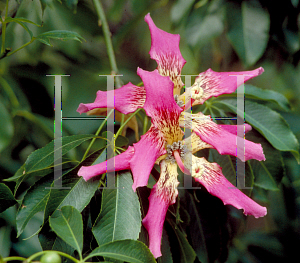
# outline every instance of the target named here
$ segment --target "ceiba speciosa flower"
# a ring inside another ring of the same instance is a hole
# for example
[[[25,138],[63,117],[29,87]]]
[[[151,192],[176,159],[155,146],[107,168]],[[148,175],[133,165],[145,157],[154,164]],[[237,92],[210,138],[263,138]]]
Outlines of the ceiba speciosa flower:
[[[204,158],[198,158],[192,154],[204,148],[214,148],[221,154],[227,154],[235,156],[244,161],[255,159],[260,161],[265,159],[261,145],[245,140],[242,146],[237,145],[237,129],[241,128],[246,132],[251,129],[251,125],[245,124],[240,127],[236,125],[219,125],[212,121],[210,117],[200,113],[193,114],[188,110],[192,105],[202,104],[211,97],[234,92],[245,81],[263,73],[263,67],[251,71],[235,72],[215,72],[210,69],[199,74],[191,88],[186,88],[185,93],[180,93],[183,84],[181,80],[181,70],[186,62],[182,56],[179,47],[180,36],[168,33],[156,27],[156,26],[148,13],[144,19],[148,23],[151,35],[151,44],[150,55],[157,63],[157,69],[151,72],[138,68],[137,73],[142,79],[144,87],[135,86],[130,82],[118,89],[106,92],[98,90],[95,102],[87,104],[80,104],[77,110],[80,114],[96,108],[113,108],[125,114],[131,113],[142,107],[150,118],[151,116],[151,127],[141,138],[138,142],[129,147],[126,151],[114,157],[114,167],[107,167],[107,161],[88,167],[83,166],[77,174],[87,180],[95,176],[108,172],[130,169],[133,176],[133,189],[147,185],[150,173],[155,163],[160,165],[160,177],[152,189],[149,198],[149,209],[142,222],[149,235],[149,248],[156,258],[161,256],[161,240],[163,226],[168,207],[176,202],[178,181],[177,164],[183,173],[190,175],[205,187],[209,193],[221,199],[225,205],[228,204],[243,210],[245,215],[252,215],[257,218],[265,216],[267,212],[266,208],[262,207],[231,184],[222,173],[221,167],[216,163],[210,163]],[[184,133],[181,128],[191,129],[191,136],[183,139]],[[114,101],[107,100],[107,96],[114,96]],[[238,78],[239,74],[245,78]],[[245,148],[238,151],[238,147]]]

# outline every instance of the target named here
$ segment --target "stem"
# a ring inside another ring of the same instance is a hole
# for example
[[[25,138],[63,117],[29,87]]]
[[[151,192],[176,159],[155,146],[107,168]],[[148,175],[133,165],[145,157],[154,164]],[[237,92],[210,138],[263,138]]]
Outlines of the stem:
[[[2,259],[3,262],[11,261],[16,260],[22,261],[26,260],[26,258],[14,256],[15,257],[7,257]]]
[[[144,119],[143,132],[143,134],[145,134],[147,130],[148,123],[148,119],[147,114]]]
[[[23,45],[19,48],[7,54],[6,57],[7,57],[13,54],[27,46],[32,43],[35,39],[36,38],[32,38],[31,41],[28,42]]]
[[[101,124],[97,131],[96,131],[95,135],[98,136],[103,127],[107,121],[107,120],[114,111],[114,109],[112,109],[108,114],[104,121]],[[83,161],[86,157],[89,151],[96,139],[97,138],[93,138],[84,154],[84,156],[83,156],[81,161]]]
[[[120,126],[122,126],[124,122],[125,118],[125,114],[122,114]]]
[[[101,1],[102,0],[93,0],[93,1],[99,20],[101,23],[107,49],[107,51],[111,67],[112,73],[113,74],[118,74],[118,70],[116,61],[113,47],[111,39],[111,34],[106,18],[105,13],[102,6]],[[116,76],[116,84],[117,88],[121,87],[121,83],[119,78],[120,77]]]
[[[116,142],[117,138],[120,134],[127,123],[141,110],[141,108],[139,109],[132,114],[124,123],[119,129],[115,136],[115,140]]]
[[[7,17],[8,13],[8,2],[10,1],[6,0],[6,4],[5,19],[2,23],[2,41],[1,54],[5,52],[5,41],[6,27],[6,23],[5,21]]]
[[[0,83],[3,88],[7,94],[11,103],[12,104],[14,108],[18,108],[19,106],[19,102],[14,92],[13,91],[13,90],[4,78],[0,77]]]

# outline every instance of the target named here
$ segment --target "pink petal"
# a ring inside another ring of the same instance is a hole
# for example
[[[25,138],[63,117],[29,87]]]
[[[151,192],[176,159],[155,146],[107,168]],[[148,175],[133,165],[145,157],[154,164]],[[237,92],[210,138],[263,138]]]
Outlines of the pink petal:
[[[216,163],[211,163],[207,162],[204,158],[199,158],[204,163],[205,169],[203,175],[199,177],[195,177],[195,180],[200,183],[206,188],[208,192],[217,197],[221,199],[225,205],[229,204],[239,209],[243,209],[245,215],[252,215],[256,218],[265,216],[267,213],[267,209],[261,206],[254,201],[243,193],[229,182],[222,173],[221,167]]]
[[[250,141],[246,140],[242,143],[237,144],[237,136],[232,133],[227,131],[229,126],[225,127],[217,124],[210,120],[209,116],[206,116],[199,112],[196,114],[192,114],[184,113],[181,119],[181,126],[192,129],[203,141],[213,146],[219,153],[224,155],[229,154],[237,157],[243,161],[246,161],[250,159],[255,159],[260,161],[265,160],[265,158],[261,144],[257,144]]]
[[[262,67],[256,69],[251,71],[231,72],[216,72],[210,69],[202,73],[196,78],[194,86],[200,86],[203,90],[203,94],[201,98],[193,101],[193,105],[199,104],[203,104],[206,100],[213,96],[216,97],[223,94],[229,94],[234,92],[237,88],[239,86],[248,80],[259,75],[263,73],[264,71]],[[244,76],[244,78],[238,77],[236,75],[240,76]]]
[[[137,187],[141,187],[147,185],[150,173],[154,165],[157,158],[162,155],[166,153],[164,145],[164,139],[160,131],[153,126],[152,125],[145,135],[141,136],[141,140],[137,143],[134,144],[134,151],[135,153],[133,157],[130,162],[130,166],[133,176],[134,183],[132,187],[135,192]]]
[[[137,110],[137,108],[142,108],[144,104],[146,96],[144,88],[136,86],[129,82],[129,83],[125,85],[118,89],[109,91],[98,91],[94,103],[83,104],[83,103],[80,104],[77,110],[80,114],[91,110],[97,108],[110,108],[118,110],[122,113],[127,114],[133,112]],[[115,98],[107,100],[107,96],[112,96],[109,98]]]
[[[145,71],[138,67],[137,73],[142,79],[145,87],[146,93],[146,100],[143,108],[145,109],[147,115],[151,117],[152,124],[162,132],[167,143],[167,144],[171,144],[175,141],[178,141],[182,139],[183,134],[179,126],[179,117],[182,110],[176,103],[173,94],[173,83],[168,77],[164,77],[159,74],[157,70],[151,72]]]
[[[130,145],[127,150],[124,152],[102,163],[90,166],[83,166],[79,169],[78,174],[78,176],[82,176],[84,179],[86,181],[95,176],[105,173],[115,171],[125,170],[130,168],[130,161],[134,154],[134,148]],[[109,162],[114,161],[114,167],[113,165],[109,165],[108,170],[107,167],[107,162],[111,163]]]
[[[142,221],[143,225],[147,230],[149,235],[149,248],[155,258],[162,256],[161,251],[161,241],[163,226],[165,218],[169,205],[169,201],[163,198],[157,194],[156,184],[151,191],[149,198],[149,207],[148,212],[146,216]]]
[[[158,67],[159,73],[163,76],[169,76],[175,84],[174,88],[180,90],[183,85],[180,77],[181,71],[183,67],[186,62],[182,56],[179,47],[180,35],[178,34],[174,35],[157,28],[149,14],[145,15],[145,21],[148,23],[150,31],[151,37],[151,48],[149,54],[152,59],[156,60]]]
[[[225,125],[221,124],[217,125],[220,126],[220,127],[228,132],[229,132],[236,135],[241,133],[240,132],[244,132],[244,128],[245,129],[245,133],[246,133],[252,129],[251,125],[245,123],[244,125]],[[238,128],[239,129],[242,129],[240,130],[239,131],[238,133]]]
[[[149,208],[146,216],[142,222],[144,226],[147,230],[149,235],[149,248],[154,256],[156,258],[161,256],[161,241],[163,226],[165,218],[169,205],[174,204],[176,200],[178,193],[177,187],[178,185],[177,176],[178,176],[176,163],[172,163],[165,160],[161,162],[161,172],[160,177],[158,181],[154,186],[151,191],[149,198]]]

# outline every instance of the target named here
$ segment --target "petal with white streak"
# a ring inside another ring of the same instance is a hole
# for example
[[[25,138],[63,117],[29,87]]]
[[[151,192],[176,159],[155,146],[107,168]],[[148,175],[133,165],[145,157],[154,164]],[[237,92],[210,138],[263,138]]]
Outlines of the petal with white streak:
[[[80,114],[98,108],[110,108],[115,109],[125,114],[131,113],[137,110],[137,108],[142,108],[145,102],[146,95],[144,87],[140,87],[136,86],[129,82],[129,83],[125,85],[118,89],[109,91],[103,91],[99,90],[96,97],[95,102],[86,104],[81,103],[77,110]]]
[[[192,87],[188,88],[185,93],[180,96],[179,99],[186,102],[192,99],[192,105],[202,104],[208,99],[213,96],[215,97],[219,96],[223,94],[229,94],[234,92],[237,88],[239,86],[248,80],[259,75],[263,73],[264,71],[262,67],[256,69],[251,71],[231,72],[216,72],[210,69],[204,72],[200,73]],[[196,96],[198,92],[198,97]]]
[[[151,37],[151,44],[150,55],[152,59],[156,60],[158,65],[157,69],[162,76],[169,76],[174,83],[174,93],[180,95],[180,90],[183,86],[180,75],[183,67],[186,62],[182,56],[179,47],[180,35],[176,34],[176,35],[168,33],[158,28],[157,28],[149,14],[145,15],[145,21],[148,23],[150,31]]]
[[[130,168],[130,161],[134,154],[134,148],[130,145],[127,150],[124,152],[104,162],[95,165],[89,166],[83,166],[79,169],[78,174],[78,176],[82,176],[84,179],[86,181],[95,176],[105,173],[115,171],[125,170]]]
[[[231,132],[228,131],[228,127],[225,126],[225,130],[222,126],[211,121],[209,116],[206,116],[200,112],[196,114],[191,114],[183,112],[180,118],[180,125],[183,127],[192,129],[203,141],[211,145],[221,154],[228,154],[239,157],[238,158],[243,161],[246,161],[250,159],[255,159],[260,161],[265,160],[265,158],[261,144],[257,144],[247,140],[239,141],[243,139],[239,138],[236,134],[230,133],[234,131],[230,128]]]
[[[265,216],[267,213],[267,209],[254,201],[229,182],[222,173],[222,168],[216,163],[210,163],[204,158],[200,158],[190,155],[185,156],[185,165],[190,171],[195,180],[200,183],[206,188],[208,192],[217,197],[221,199],[225,205],[231,205],[239,209],[243,209],[245,215],[252,215],[257,218]]]
[[[148,116],[150,116],[152,124],[164,135],[165,140],[167,144],[171,144],[176,141],[181,141],[183,134],[179,126],[179,117],[182,110],[176,103],[173,94],[173,87],[174,85],[170,79],[166,77],[160,75],[157,70],[151,72],[145,71],[138,67],[137,73],[142,79],[145,87],[146,93],[146,100],[143,108],[144,108]],[[159,93],[156,91],[159,90]]]
[[[177,165],[168,161],[163,160],[161,164],[161,174],[158,182],[154,186],[151,191],[149,198],[149,208],[146,216],[142,222],[144,226],[147,230],[149,235],[149,248],[155,258],[160,257],[161,255],[161,242],[163,226],[166,215],[169,205],[176,203],[176,198],[178,194],[178,190],[176,189],[178,185],[177,176]]]
[[[137,187],[141,187],[147,185],[150,173],[154,165],[157,158],[162,155],[166,153],[163,136],[158,129],[153,126],[152,125],[145,135],[141,136],[141,140],[133,145],[134,149],[134,155],[130,162],[130,166],[133,176],[133,180],[134,182],[132,187],[135,192]]]

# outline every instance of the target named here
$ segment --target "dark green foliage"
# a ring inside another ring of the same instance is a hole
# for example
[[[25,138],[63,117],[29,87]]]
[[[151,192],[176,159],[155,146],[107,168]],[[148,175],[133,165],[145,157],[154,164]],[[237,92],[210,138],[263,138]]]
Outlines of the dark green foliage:
[[[95,100],[97,90],[106,88],[106,78],[98,76],[112,74],[100,21],[97,17],[92,1],[56,0],[23,1],[15,7],[10,7],[5,19],[5,1],[0,1],[0,15],[6,22],[5,48],[0,57],[0,257],[15,256],[28,257],[41,250],[53,250],[65,253],[78,259],[83,258],[90,262],[156,262],[148,248],[148,235],[141,223],[147,212],[150,189],[159,177],[159,166],[153,167],[148,186],[133,191],[130,171],[116,173],[116,189],[106,189],[106,174],[86,182],[76,174],[81,167],[102,162],[107,158],[107,148],[115,148],[120,152],[135,141],[135,133],[130,128],[126,130],[126,137],[119,135],[115,142],[106,140],[114,137],[105,124],[99,136],[94,135],[105,118],[94,119],[86,115],[75,112],[80,102],[89,103]],[[136,74],[137,67],[152,71],[157,64],[149,58],[150,34],[143,17],[149,12],[158,27],[166,31],[181,35],[180,50],[187,61],[182,74],[196,75],[208,68],[218,71],[234,71],[249,70],[262,66],[265,72],[245,85],[245,114],[236,110],[236,93],[210,99],[201,106],[193,107],[193,111],[203,110],[212,117],[232,117],[232,120],[217,120],[218,123],[235,124],[238,115],[254,128],[246,134],[246,139],[262,145],[267,161],[248,160],[245,165],[246,176],[244,193],[268,208],[268,215],[262,219],[256,219],[229,205],[224,206],[222,201],[208,193],[204,187],[193,182],[193,186],[202,188],[180,190],[176,204],[169,207],[164,226],[162,241],[162,257],[156,260],[161,263],[226,262],[292,262],[297,258],[300,241],[300,168],[299,164],[300,114],[300,48],[299,27],[300,1],[262,1],[196,0],[156,1],[119,0],[115,1],[102,1],[110,29],[121,81],[125,84],[129,81],[137,85],[141,80]],[[53,140],[54,102],[54,78],[45,75],[71,75],[62,79],[62,146],[63,164],[62,185],[70,189],[54,189],[54,144]],[[206,149],[198,154],[213,162],[217,162],[228,180],[236,184],[236,157],[219,155],[214,149]],[[136,117],[140,137],[145,124],[145,113],[141,110]],[[122,120],[114,118],[114,134],[119,130]],[[85,152],[92,139],[96,139],[89,152]],[[72,261],[60,255],[63,263]],[[0,47],[4,41],[1,34]]]

